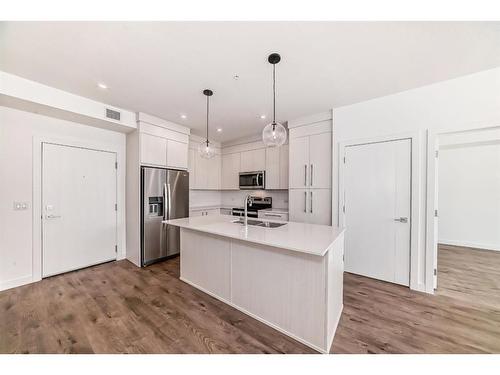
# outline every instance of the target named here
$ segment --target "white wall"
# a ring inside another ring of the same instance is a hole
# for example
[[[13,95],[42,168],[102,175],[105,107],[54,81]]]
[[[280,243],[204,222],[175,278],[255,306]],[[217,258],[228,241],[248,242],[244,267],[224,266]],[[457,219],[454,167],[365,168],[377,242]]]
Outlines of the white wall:
[[[470,142],[462,135],[458,144],[451,144],[440,138],[440,145],[446,142],[447,144],[441,147],[438,160],[439,166],[438,202],[439,208],[439,243],[480,248],[500,251],[500,140],[494,140]]]
[[[425,138],[427,129],[443,130],[469,129],[500,125],[500,67],[400,93],[334,109],[334,134],[335,142],[341,142],[396,135],[409,132],[419,132],[422,138],[419,161],[422,179],[419,181],[421,194],[418,198],[420,214],[418,244],[418,290],[432,290],[431,280],[425,280],[425,239],[426,145]],[[334,223],[338,218],[338,180],[334,192]],[[334,156],[334,178],[338,179],[338,155]]]
[[[99,148],[117,152],[119,166],[118,173],[118,237],[119,257],[125,257],[125,175],[124,171],[125,163],[125,134],[83,125],[0,106],[0,290],[30,282],[33,276],[33,216],[33,138],[56,138],[62,140],[70,140],[81,143],[92,144]],[[29,202],[30,206],[28,210],[22,211],[13,211],[13,201]]]

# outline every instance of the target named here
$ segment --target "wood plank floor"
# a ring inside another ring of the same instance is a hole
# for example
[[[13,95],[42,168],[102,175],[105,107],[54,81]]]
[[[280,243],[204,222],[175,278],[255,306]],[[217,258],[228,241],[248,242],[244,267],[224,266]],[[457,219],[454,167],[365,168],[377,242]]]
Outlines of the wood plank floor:
[[[50,278],[37,283],[0,292],[0,353],[314,353],[311,349],[180,281],[179,276],[179,257],[141,270],[126,261],[114,262]],[[439,292],[434,296],[411,291],[403,287],[351,274],[345,274],[345,308],[332,348],[335,353],[465,353],[500,352],[500,317],[499,288],[500,253],[445,247],[441,247],[439,253]]]

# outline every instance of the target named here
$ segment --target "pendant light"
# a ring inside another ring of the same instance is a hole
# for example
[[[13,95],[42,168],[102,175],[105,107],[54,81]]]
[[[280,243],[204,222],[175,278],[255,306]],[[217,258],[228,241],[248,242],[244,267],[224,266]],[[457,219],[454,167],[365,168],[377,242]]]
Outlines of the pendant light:
[[[215,156],[215,150],[210,144],[208,137],[209,114],[209,98],[213,95],[213,91],[209,89],[205,89],[203,92],[207,99],[206,130],[206,140],[200,143],[198,147],[198,151],[201,157],[206,159],[210,159]]]
[[[278,147],[283,145],[286,141],[287,133],[285,127],[280,123],[276,123],[276,83],[275,72],[276,64],[280,62],[281,58],[279,54],[275,53],[268,56],[268,62],[273,65],[273,122],[265,126],[262,133],[262,139],[266,147]]]

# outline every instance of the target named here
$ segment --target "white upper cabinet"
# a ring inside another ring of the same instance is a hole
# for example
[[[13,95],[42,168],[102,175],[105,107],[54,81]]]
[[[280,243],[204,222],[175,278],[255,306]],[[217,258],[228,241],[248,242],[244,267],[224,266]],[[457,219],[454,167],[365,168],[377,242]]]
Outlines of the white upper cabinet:
[[[179,169],[188,169],[188,144],[168,139],[167,142],[167,154],[166,158],[167,162],[167,167]]]
[[[143,120],[154,121],[156,124],[139,120],[140,144],[140,161],[142,165],[149,165],[167,168],[180,169],[184,170],[188,168],[188,149],[189,129],[183,127],[145,114],[140,114]]]
[[[221,188],[229,190],[234,189],[236,190],[239,189],[239,182],[240,160],[240,153],[232,153],[230,154],[222,155],[222,159],[221,166],[222,170],[221,183]]]
[[[216,154],[212,159],[206,159],[201,157],[197,150],[190,148],[189,151],[188,170],[190,173],[190,189],[205,190],[221,190],[221,154]]]
[[[332,134],[329,132],[290,139],[290,188],[302,188],[306,187],[313,188],[331,188],[332,150]]]
[[[289,152],[289,188],[304,188],[309,186],[309,141],[309,137],[305,136],[306,137],[294,138],[290,139]]]
[[[243,172],[260,171],[265,170],[266,166],[266,156],[265,149],[261,148],[263,149],[259,149],[241,152],[241,156],[240,171]]]
[[[140,154],[141,164],[153,165],[154,166],[167,167],[167,139],[143,133],[140,136]]]
[[[284,145],[280,147],[265,148],[266,156],[266,164],[265,166],[266,176],[265,189],[288,189],[288,145]]]
[[[213,158],[208,160],[207,167],[207,188],[211,190],[221,190],[221,155],[217,153]]]
[[[309,141],[309,186],[313,188],[331,188],[332,159],[332,133],[323,133],[310,136]]]
[[[289,147],[288,145],[284,145],[280,147],[280,189],[288,189],[289,185]]]

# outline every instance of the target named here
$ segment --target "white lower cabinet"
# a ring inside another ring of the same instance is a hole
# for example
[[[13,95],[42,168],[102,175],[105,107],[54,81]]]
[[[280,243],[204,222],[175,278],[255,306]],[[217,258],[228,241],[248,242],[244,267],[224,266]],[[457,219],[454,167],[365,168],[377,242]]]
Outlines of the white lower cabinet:
[[[289,220],[295,222],[308,222],[308,211],[307,200],[308,198],[307,189],[289,189]]]
[[[221,213],[219,208],[211,208],[207,209],[191,209],[189,212],[189,217],[206,216],[217,215]]]
[[[232,209],[230,208],[221,208],[220,210],[220,214],[223,215],[232,215]]]
[[[309,189],[308,193],[309,195],[309,214],[307,222],[309,223],[316,224],[331,225],[331,189]]]
[[[331,189],[290,189],[289,194],[289,221],[302,222],[314,224],[331,225]]]

